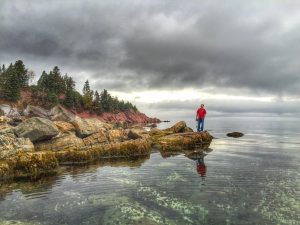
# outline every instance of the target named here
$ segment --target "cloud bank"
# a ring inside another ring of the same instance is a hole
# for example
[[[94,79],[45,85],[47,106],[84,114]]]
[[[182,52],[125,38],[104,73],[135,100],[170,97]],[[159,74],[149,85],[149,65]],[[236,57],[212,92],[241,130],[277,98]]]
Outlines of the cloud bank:
[[[207,1],[147,1],[122,0],[118,1],[74,0],[59,1],[37,0],[2,0],[0,10],[0,63],[8,63],[20,58],[40,75],[42,69],[50,69],[56,65],[76,79],[80,88],[85,79],[89,79],[93,88],[125,92],[151,90],[209,89],[211,93],[225,93],[231,95],[265,96],[299,98],[300,80],[300,28],[300,1],[256,1],[246,2],[236,0],[226,1],[211,0]],[[254,110],[247,107],[243,104],[243,109]],[[299,104],[298,100],[290,104]]]

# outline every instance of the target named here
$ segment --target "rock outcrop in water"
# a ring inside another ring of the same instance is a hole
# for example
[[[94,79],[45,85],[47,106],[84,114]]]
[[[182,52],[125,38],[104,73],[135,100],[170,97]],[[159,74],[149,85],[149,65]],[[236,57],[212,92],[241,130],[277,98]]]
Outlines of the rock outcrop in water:
[[[244,136],[244,134],[240,132],[230,132],[232,133],[227,133],[228,138],[229,137],[238,138]]]
[[[132,126],[128,129],[120,128],[116,128],[111,124],[100,121],[94,118],[89,118],[83,119],[77,116],[60,106],[52,110],[52,114],[48,119],[39,117],[33,117],[25,120],[15,127],[8,125],[9,118],[4,117],[0,117],[0,180],[16,177],[33,176],[45,173],[55,172],[58,168],[60,164],[66,164],[87,163],[92,161],[101,159],[126,158],[149,155],[152,147],[158,148],[161,152],[186,150],[198,148],[205,144],[209,145],[213,137],[207,132],[196,133],[186,126],[184,121],[179,122],[172,127],[164,130],[153,128],[149,131],[139,126]],[[34,114],[42,113],[37,109]],[[33,114],[34,109],[29,109]]]

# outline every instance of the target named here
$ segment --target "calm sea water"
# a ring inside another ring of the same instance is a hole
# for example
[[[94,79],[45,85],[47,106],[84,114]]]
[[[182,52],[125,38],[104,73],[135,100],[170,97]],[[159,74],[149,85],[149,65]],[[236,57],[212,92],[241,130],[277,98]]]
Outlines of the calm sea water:
[[[46,177],[35,181],[20,181],[8,184],[1,184],[0,195],[0,224],[143,224],[235,224],[239,225],[248,224],[299,224],[300,218],[300,120],[293,118],[276,118],[207,118],[205,127],[216,137],[213,141],[208,152],[188,158],[183,153],[167,157],[155,151],[148,157],[127,161],[99,162],[92,165],[61,168],[59,175]],[[235,139],[226,137],[226,133],[232,131],[240,131],[246,134],[243,138]],[[195,121],[188,121],[188,125],[195,129]],[[170,123],[159,126],[168,126],[173,125]]]

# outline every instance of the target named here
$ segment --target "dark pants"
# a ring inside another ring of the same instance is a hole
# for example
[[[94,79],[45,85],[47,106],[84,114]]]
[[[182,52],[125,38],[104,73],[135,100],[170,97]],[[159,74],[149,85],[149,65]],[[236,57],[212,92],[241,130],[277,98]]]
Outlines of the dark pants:
[[[198,125],[197,130],[198,132],[203,131],[204,127],[204,118],[200,118],[199,120],[198,118]]]

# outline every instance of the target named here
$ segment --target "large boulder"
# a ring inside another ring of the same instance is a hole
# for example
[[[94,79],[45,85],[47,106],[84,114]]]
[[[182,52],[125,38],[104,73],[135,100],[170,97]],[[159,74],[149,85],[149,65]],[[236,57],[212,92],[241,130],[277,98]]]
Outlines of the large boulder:
[[[172,131],[174,133],[180,133],[189,132],[193,132],[193,130],[186,125],[185,121],[179,121],[181,122],[177,122],[176,124],[169,128],[165,129],[165,131]]]
[[[15,128],[15,134],[19,137],[29,138],[32,142],[36,142],[46,140],[48,140],[57,135],[58,135],[59,131],[55,124],[51,121],[47,119],[43,118],[35,117],[33,117],[23,122],[16,127]]]
[[[168,135],[160,138],[157,141],[163,151],[174,151],[189,150],[197,148],[201,148],[204,145],[208,144],[212,141],[213,137],[207,132],[203,132],[196,132],[180,133]]]
[[[6,104],[1,104],[0,107],[1,112],[2,110],[2,115],[3,113],[5,117],[6,116],[10,118],[20,118],[21,116],[17,109],[18,108],[14,108]]]
[[[71,112],[63,107],[64,106],[58,105],[54,107],[53,107],[50,112],[50,117],[52,121],[60,121],[71,122],[75,119],[76,115]]]
[[[26,138],[17,138],[14,133],[14,132],[11,127],[7,126],[1,126],[0,129],[0,159],[3,159],[8,158],[20,152],[27,152],[34,151],[34,146],[30,139]]]
[[[49,118],[50,113],[49,111],[38,106],[36,106],[28,105],[24,111],[23,112],[24,115],[30,117],[34,117]]]
[[[50,140],[41,142],[35,144],[35,150],[39,151],[44,150],[49,151],[47,150],[54,151],[73,150],[77,150],[82,148],[84,144],[83,140],[82,139],[77,137],[74,133],[71,133],[67,134],[63,134],[55,137]]]
[[[93,118],[81,119],[80,117],[76,117],[71,123],[73,124],[76,130],[76,133],[79,137],[83,138],[98,132],[101,131],[105,131],[109,130],[113,128],[113,125],[101,121],[95,118]]]

